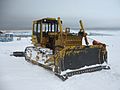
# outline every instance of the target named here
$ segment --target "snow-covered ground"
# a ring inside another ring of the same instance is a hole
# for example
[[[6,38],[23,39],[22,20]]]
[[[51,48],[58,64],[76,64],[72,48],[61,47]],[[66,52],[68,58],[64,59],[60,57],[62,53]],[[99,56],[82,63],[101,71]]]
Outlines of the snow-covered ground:
[[[51,72],[43,68],[32,64],[27,62],[23,57],[16,57],[10,56],[10,52],[11,53],[14,51],[22,51],[24,50],[26,46],[31,45],[30,38],[23,38],[19,41],[15,40],[17,39],[15,37],[13,42],[0,42],[0,90],[120,90],[120,61],[119,57],[120,53],[120,31],[105,31],[101,30],[103,31],[93,31],[94,33],[112,34],[113,35],[107,36],[89,36],[89,37],[105,43],[109,46],[107,46],[108,52],[108,59],[111,70],[104,70],[96,72],[91,73],[87,73],[71,77],[67,80],[63,82]],[[88,32],[92,32],[92,31],[88,31]]]

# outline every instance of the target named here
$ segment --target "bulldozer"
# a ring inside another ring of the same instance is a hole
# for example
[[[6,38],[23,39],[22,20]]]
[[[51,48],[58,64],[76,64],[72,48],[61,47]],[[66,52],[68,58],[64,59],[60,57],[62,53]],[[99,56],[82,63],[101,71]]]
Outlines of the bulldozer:
[[[43,67],[46,69],[50,70],[57,76],[64,81],[70,77],[74,75],[85,73],[88,73],[102,70],[103,69],[110,69],[110,67],[108,65],[107,57],[107,53],[106,44],[93,40],[92,45],[90,45],[88,40],[87,35],[83,26],[82,20],[80,20],[80,29],[78,33],[72,33],[70,32],[70,28],[65,28],[65,30],[64,31],[62,25],[63,23],[59,16],[58,18],[41,18],[43,19],[33,21],[32,26],[32,39],[31,39],[33,46],[29,46],[25,48],[24,55],[24,56],[27,61],[39,66]],[[83,44],[83,42],[84,40],[85,44]]]

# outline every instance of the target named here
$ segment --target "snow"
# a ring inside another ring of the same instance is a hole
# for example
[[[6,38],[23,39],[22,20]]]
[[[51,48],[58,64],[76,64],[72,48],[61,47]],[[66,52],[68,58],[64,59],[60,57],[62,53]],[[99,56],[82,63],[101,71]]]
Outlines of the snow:
[[[97,32],[111,34],[114,36],[90,36],[88,37],[93,38],[99,41],[107,44],[108,54],[108,58],[109,64],[111,68],[110,70],[104,70],[96,72],[91,73],[87,73],[70,77],[69,79],[63,82],[51,72],[43,68],[36,65],[33,65],[25,60],[23,57],[14,57],[9,55],[14,51],[22,51],[24,50],[26,46],[30,46],[31,44],[30,37],[26,38],[23,38],[19,41],[17,41],[17,38],[14,38],[14,41],[10,42],[0,42],[0,90],[120,90],[120,63],[119,55],[120,47],[120,31],[93,31],[94,34],[95,33],[99,33]],[[93,32],[92,31],[88,31],[91,32]]]

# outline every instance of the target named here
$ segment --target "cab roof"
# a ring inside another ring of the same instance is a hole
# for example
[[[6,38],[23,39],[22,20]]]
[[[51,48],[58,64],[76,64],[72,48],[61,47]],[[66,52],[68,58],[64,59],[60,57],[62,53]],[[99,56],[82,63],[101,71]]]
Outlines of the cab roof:
[[[32,21],[35,23],[42,23],[40,22],[44,23],[47,23],[58,24],[58,20],[55,18],[43,18],[38,20]],[[61,22],[62,22],[62,21],[61,20]]]

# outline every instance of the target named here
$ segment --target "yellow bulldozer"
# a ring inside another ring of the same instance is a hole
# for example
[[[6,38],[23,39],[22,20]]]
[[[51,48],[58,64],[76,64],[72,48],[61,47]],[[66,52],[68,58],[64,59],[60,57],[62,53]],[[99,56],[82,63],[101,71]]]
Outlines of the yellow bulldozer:
[[[65,28],[65,30],[63,30],[62,23],[63,23],[59,16],[56,20],[56,18],[45,18],[38,20],[33,21],[32,28],[32,42],[33,46],[29,46],[25,48],[24,55],[26,60],[40,66],[50,70],[54,72],[54,74],[60,78],[60,79],[65,80],[74,75],[79,74],[97,71],[104,69],[110,69],[110,68],[107,63],[107,55],[106,44],[98,42],[95,40],[93,40],[93,44],[91,46],[88,41],[87,34],[84,29],[82,21],[80,19],[80,29],[78,33],[72,33],[70,32],[70,28]],[[85,45],[82,44],[83,40],[85,41]]]

